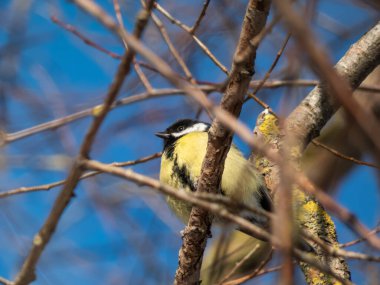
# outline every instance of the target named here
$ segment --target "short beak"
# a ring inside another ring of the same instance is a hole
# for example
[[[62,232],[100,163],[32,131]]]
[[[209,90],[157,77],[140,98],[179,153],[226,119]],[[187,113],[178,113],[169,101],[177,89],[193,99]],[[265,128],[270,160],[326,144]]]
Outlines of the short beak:
[[[159,132],[155,133],[155,135],[163,139],[166,139],[170,137],[170,134],[163,132]]]

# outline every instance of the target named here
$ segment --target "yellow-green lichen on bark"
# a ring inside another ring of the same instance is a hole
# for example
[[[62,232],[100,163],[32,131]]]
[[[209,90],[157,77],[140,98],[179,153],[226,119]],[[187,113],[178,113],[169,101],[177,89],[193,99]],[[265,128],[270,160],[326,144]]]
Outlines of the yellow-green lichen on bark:
[[[326,242],[329,246],[338,247],[337,235],[334,223],[329,215],[319,203],[312,197],[307,195],[296,186],[293,189],[292,197],[294,205],[296,222],[301,229],[305,230]],[[265,109],[259,116],[255,130],[255,135],[266,142],[272,150],[279,152],[285,140],[280,128],[277,116]],[[257,155],[250,158],[260,172],[264,175],[268,187],[274,195],[274,191],[280,183],[279,178],[279,166],[270,161],[262,155]],[[344,258],[328,256],[317,244],[312,244],[317,258],[321,262],[329,266],[333,272],[345,279],[350,280],[350,273]],[[301,262],[299,264],[305,276],[306,282],[313,285],[324,285],[341,284],[333,278],[315,269],[308,264]],[[296,145],[287,146],[291,158],[297,168],[301,167],[299,162],[303,155],[302,148]]]

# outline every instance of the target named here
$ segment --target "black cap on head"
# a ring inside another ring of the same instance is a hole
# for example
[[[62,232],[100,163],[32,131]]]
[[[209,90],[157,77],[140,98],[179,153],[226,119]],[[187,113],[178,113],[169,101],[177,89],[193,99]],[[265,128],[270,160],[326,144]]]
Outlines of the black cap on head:
[[[155,133],[155,135],[161,138],[165,139],[169,139],[173,133],[177,133],[181,132],[186,129],[196,124],[201,123],[210,126],[209,124],[203,122],[198,120],[188,119],[182,119],[177,121],[171,125],[164,131]]]
[[[202,122],[197,120],[187,119],[182,119],[177,121],[168,127],[165,131],[167,133],[174,133],[182,130],[187,128],[198,123],[204,123]]]
[[[174,143],[181,137],[191,132],[207,132],[210,126],[210,124],[205,123],[201,121],[190,119],[182,119],[177,121],[171,125],[164,131],[155,133],[155,135],[163,139],[164,147],[164,151],[167,157],[171,157],[173,155]]]

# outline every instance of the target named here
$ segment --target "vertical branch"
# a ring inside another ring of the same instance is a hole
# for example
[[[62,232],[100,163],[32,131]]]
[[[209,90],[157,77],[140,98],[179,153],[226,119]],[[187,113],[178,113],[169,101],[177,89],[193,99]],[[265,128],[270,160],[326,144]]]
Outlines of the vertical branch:
[[[279,279],[282,285],[290,285],[294,284],[294,268],[292,250],[293,252],[293,235],[295,228],[293,224],[294,219],[293,208],[292,182],[286,174],[284,170],[288,166],[285,162],[289,162],[291,158],[290,155],[289,148],[284,147],[280,152],[284,159],[284,163],[280,163],[280,181],[276,193],[276,200],[275,215],[272,223],[273,233],[281,242],[279,246],[279,251],[281,255],[283,266],[280,271]]]
[[[241,110],[245,95],[248,89],[249,83],[254,72],[254,65],[257,46],[252,45],[251,40],[260,34],[265,25],[270,6],[270,1],[257,1],[251,0],[248,5],[244,19],[241,33],[234,57],[231,71],[226,89],[221,104],[222,108],[237,117],[239,116]],[[212,219],[206,211],[197,207],[193,207],[188,224],[184,232],[183,243],[179,253],[179,265],[176,273],[175,284],[196,284],[199,280],[199,272],[203,254],[210,231]],[[202,192],[206,192],[217,193],[218,191],[224,167],[224,162],[232,141],[232,132],[224,127],[218,119],[215,118],[209,132],[209,137],[206,155],[203,162],[201,174],[198,183],[197,191]]]
[[[210,2],[210,0],[206,0],[203,5],[202,11],[201,12],[199,16],[193,26],[189,31],[190,34],[194,34],[195,32],[198,28],[201,23],[202,20],[206,13],[206,11]]]

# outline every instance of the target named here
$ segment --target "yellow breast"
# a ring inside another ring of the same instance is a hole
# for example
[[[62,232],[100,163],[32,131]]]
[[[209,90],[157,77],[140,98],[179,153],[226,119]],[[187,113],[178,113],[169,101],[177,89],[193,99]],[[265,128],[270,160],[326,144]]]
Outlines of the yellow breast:
[[[167,158],[164,152],[161,162],[160,180],[164,183],[177,188],[183,188],[187,191],[191,191],[191,186],[184,187],[184,179],[180,179],[175,173],[178,168],[187,170],[189,176],[189,180],[196,185],[201,172],[202,163],[205,156],[208,138],[208,134],[204,132],[192,132],[178,139],[175,144],[172,158]],[[226,157],[225,166],[221,183],[222,193],[237,201],[253,206],[257,206],[257,201],[254,196],[255,189],[261,185],[262,181],[250,163],[246,160],[238,149],[234,146],[232,146]],[[167,201],[172,210],[186,223],[188,219],[191,208],[188,204],[169,197]]]

